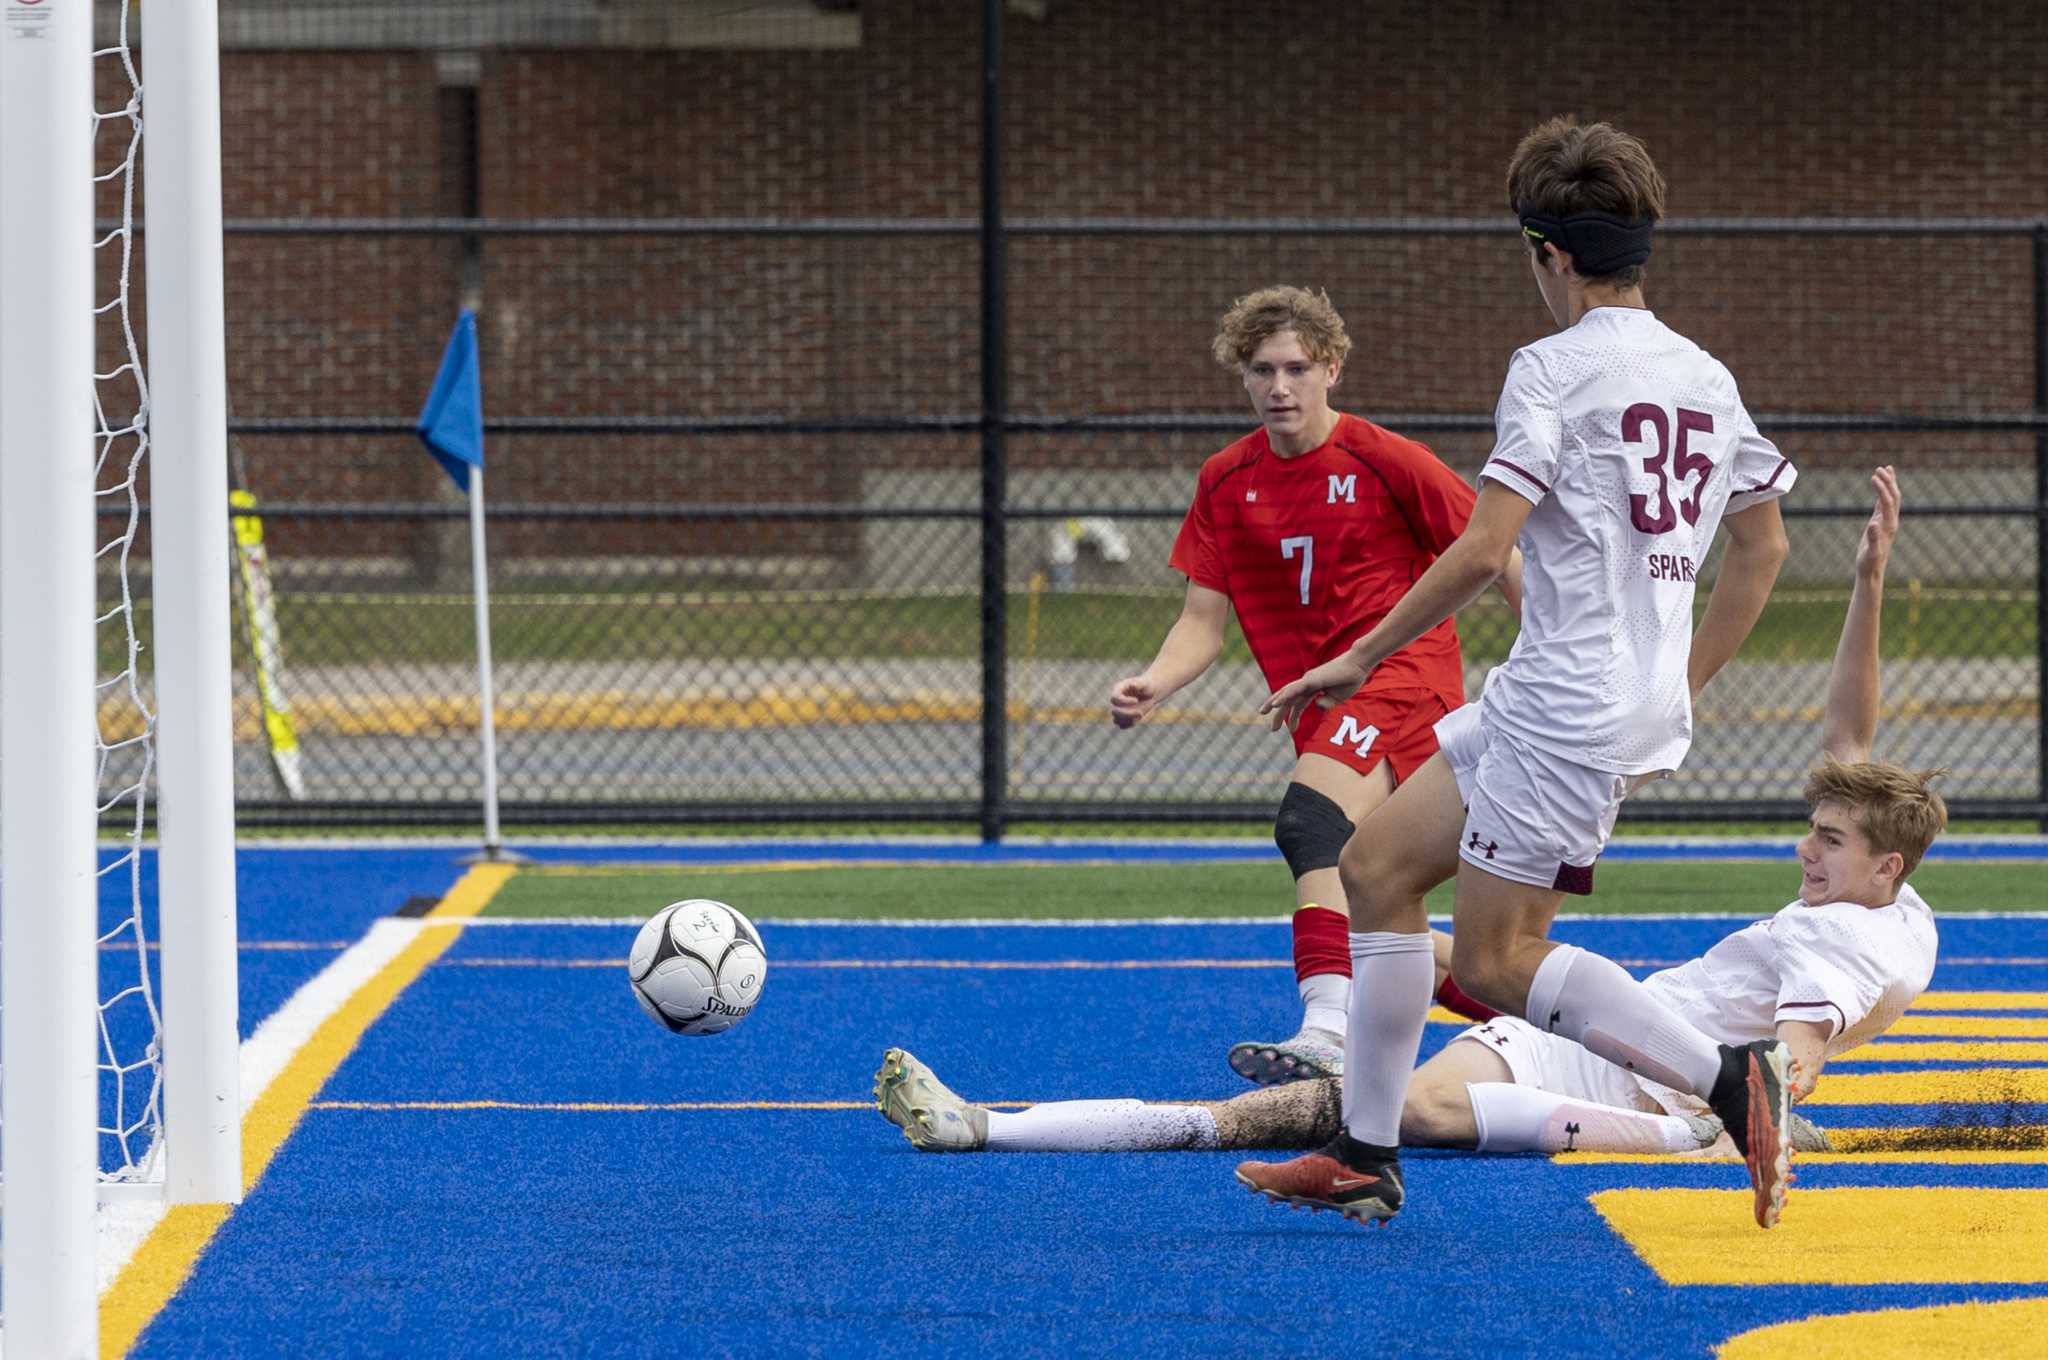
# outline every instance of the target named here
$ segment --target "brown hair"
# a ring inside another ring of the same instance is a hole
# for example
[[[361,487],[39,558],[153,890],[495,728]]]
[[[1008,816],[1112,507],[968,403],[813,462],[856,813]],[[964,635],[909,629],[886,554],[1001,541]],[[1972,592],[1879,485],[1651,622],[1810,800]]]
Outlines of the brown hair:
[[[1914,771],[1889,762],[1842,762],[1829,757],[1808,776],[1803,795],[1811,808],[1826,800],[1849,809],[1852,822],[1878,853],[1898,852],[1904,860],[1900,882],[1911,874],[1934,839],[1947,825],[1947,808],[1931,781],[1947,772],[1939,769]]]
[[[1542,123],[1523,137],[1510,160],[1505,184],[1511,212],[1532,208],[1550,217],[1567,218],[1579,213],[1600,212],[1632,221],[1659,221],[1664,215],[1666,185],[1644,145],[1636,138],[1603,121],[1582,125],[1566,115]],[[1627,265],[1606,275],[1588,276],[1589,281],[1620,287],[1640,286],[1645,266]],[[1529,240],[1530,248],[1541,255],[1541,241]]]
[[[1236,370],[1248,365],[1259,346],[1276,334],[1292,331],[1313,361],[1326,364],[1341,363],[1352,346],[1342,319],[1326,292],[1284,285],[1265,288],[1238,298],[1222,317],[1211,350],[1221,365]]]

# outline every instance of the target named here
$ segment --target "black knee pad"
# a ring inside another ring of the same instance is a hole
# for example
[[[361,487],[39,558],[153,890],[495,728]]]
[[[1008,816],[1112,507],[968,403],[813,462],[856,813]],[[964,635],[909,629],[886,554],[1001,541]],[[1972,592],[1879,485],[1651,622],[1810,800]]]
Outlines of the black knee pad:
[[[1298,782],[1290,782],[1276,816],[1274,838],[1297,881],[1308,872],[1336,867],[1355,826],[1334,800]]]

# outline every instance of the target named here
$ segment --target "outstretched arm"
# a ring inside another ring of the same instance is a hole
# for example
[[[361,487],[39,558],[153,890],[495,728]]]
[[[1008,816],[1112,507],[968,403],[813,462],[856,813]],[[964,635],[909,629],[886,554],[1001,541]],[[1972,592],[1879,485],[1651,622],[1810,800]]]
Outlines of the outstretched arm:
[[[1119,729],[1133,726],[1165,699],[1203,673],[1221,653],[1230,607],[1226,594],[1190,581],[1182,612],[1169,631],[1152,663],[1142,673],[1120,680],[1112,688],[1110,705],[1112,720]]]
[[[1689,689],[1695,698],[1727,662],[1733,658],[1759,618],[1789,549],[1777,501],[1772,499],[1727,516],[1724,521],[1731,540],[1707,606],[1693,636],[1689,664]]]
[[[1372,631],[1355,641],[1348,650],[1273,693],[1258,711],[1272,714],[1272,728],[1292,728],[1311,702],[1327,708],[1352,696],[1379,664],[1423,635],[1496,583],[1517,559],[1516,539],[1533,506],[1529,500],[1491,481],[1481,488],[1466,530],[1430,565]],[[1519,571],[1513,580],[1519,595]]]
[[[1838,761],[1855,762],[1869,758],[1879,714],[1879,635],[1885,573],[1889,554],[1899,528],[1900,494],[1893,466],[1878,467],[1871,480],[1878,499],[1857,548],[1852,594],[1831,670],[1822,728],[1823,751]]]

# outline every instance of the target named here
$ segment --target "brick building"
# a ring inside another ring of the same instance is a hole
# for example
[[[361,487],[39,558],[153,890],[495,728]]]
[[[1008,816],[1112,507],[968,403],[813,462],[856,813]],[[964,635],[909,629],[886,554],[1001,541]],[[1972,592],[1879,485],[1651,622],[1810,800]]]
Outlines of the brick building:
[[[2032,2],[1582,3],[1560,10],[1489,0],[1362,6],[1249,6],[1193,0],[1043,0],[1012,5],[1006,28],[1006,212],[1011,218],[1498,219],[1498,236],[1016,235],[1009,245],[1011,408],[1042,416],[1238,411],[1239,392],[1205,353],[1214,317],[1233,295],[1277,279],[1327,286],[1359,342],[1343,396],[1367,414],[1484,414],[1511,349],[1545,327],[1500,200],[1504,159],[1523,129],[1555,111],[1611,119],[1644,137],[1672,182],[1672,217],[2042,217],[2048,205],[2048,9]],[[971,225],[978,211],[980,6],[969,0],[764,1],[223,5],[227,213],[230,219],[557,218],[944,219]],[[418,408],[452,315],[467,297],[480,307],[489,411],[498,416],[924,417],[974,413],[979,401],[978,247],[973,234],[420,236],[235,233],[228,249],[230,380],[239,418],[408,416]],[[2031,407],[2037,359],[2030,238],[2004,236],[1682,236],[1661,241],[1649,296],[1667,318],[1731,362],[1757,412],[1991,412]],[[974,496],[972,434],[800,436],[516,436],[494,441],[494,498],[510,501],[860,502],[878,495]],[[391,501],[443,495],[409,439],[341,435],[246,438],[256,489],[275,499]],[[1061,496],[1059,471],[1156,469],[1183,478],[1223,434],[1013,437],[1019,497]],[[1885,435],[1886,448],[1911,461],[2031,468],[2031,433]],[[616,550],[611,528],[507,524],[506,554]],[[739,551],[760,526],[677,528],[653,550]],[[1870,436],[1831,434],[1800,439],[1804,462],[1868,462]],[[859,541],[846,525],[768,528],[842,557]],[[1429,435],[1455,465],[1475,465],[1485,434]],[[279,524],[279,550],[337,548],[316,526]]]

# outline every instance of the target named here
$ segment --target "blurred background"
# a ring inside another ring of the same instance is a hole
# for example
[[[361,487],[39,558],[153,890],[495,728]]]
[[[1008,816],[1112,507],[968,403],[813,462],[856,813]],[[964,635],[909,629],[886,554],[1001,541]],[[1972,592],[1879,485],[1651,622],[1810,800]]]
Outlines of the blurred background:
[[[1645,140],[1672,187],[1646,291],[1659,315],[1730,364],[1759,423],[1802,471],[1787,512],[1794,551],[1751,644],[1707,694],[1687,768],[1630,801],[1629,820],[1796,816],[1873,464],[1899,464],[1909,503],[1886,610],[1884,756],[1953,770],[1945,789],[1959,814],[2037,822],[2048,814],[2040,707],[2048,417],[2048,6],[2008,2],[1222,4],[1201,0],[221,0],[229,380],[236,476],[256,506],[274,608],[238,616],[237,777],[244,826],[475,822],[478,703],[465,501],[412,433],[456,315],[475,309],[482,356],[500,775],[509,825],[955,821],[984,831],[1079,819],[1268,820],[1293,752],[1252,713],[1267,690],[1241,645],[1140,730],[1110,729],[1107,688],[1151,658],[1186,584],[1165,562],[1202,459],[1253,426],[1239,382],[1208,356],[1216,319],[1237,295],[1277,281],[1328,289],[1356,343],[1339,405],[1427,443],[1469,479],[1483,460],[1508,355],[1549,330],[1502,194],[1506,157],[1529,126],[1558,112],[1615,122]],[[297,796],[280,781],[249,654],[259,623],[301,757]],[[1470,693],[1512,642],[1515,623],[1491,596],[1461,616]],[[101,108],[130,98],[119,61],[100,62]],[[146,525],[128,574],[147,620]]]

